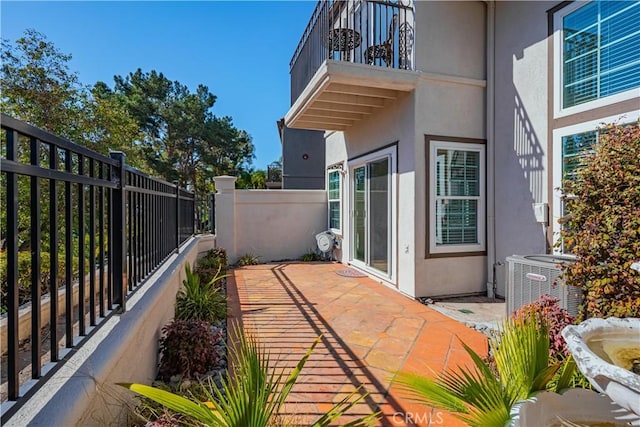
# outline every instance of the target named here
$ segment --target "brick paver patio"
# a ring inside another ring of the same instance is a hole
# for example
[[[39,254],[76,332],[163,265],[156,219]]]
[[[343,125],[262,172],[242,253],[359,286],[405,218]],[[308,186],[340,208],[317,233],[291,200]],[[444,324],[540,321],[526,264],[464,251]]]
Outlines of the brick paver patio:
[[[356,416],[381,411],[380,425],[391,426],[414,425],[436,425],[455,426],[463,424],[447,413],[411,402],[391,383],[398,369],[428,375],[471,362],[457,338],[461,339],[482,355],[487,355],[487,341],[483,335],[369,278],[340,277],[336,272],[347,267],[336,263],[281,263],[231,269],[228,284],[231,318],[242,322],[243,327],[257,336],[267,347],[280,366],[293,367],[319,334],[323,334],[323,339],[311,356],[290,396],[286,410],[294,425],[306,425],[359,386],[370,394],[347,414]]]

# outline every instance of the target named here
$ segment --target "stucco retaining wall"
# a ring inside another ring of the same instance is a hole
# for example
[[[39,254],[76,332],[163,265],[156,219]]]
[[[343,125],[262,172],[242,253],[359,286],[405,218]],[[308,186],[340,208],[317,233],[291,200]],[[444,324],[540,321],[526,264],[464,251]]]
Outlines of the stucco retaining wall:
[[[86,426],[127,425],[127,404],[135,404],[133,394],[115,384],[119,382],[139,382],[148,384],[155,378],[158,354],[158,343],[162,327],[173,318],[175,297],[184,277],[184,264],[188,262],[193,264],[199,254],[213,248],[215,241],[212,237],[195,237],[182,247],[179,254],[175,254],[144,284],[127,300],[127,312],[120,314],[111,314],[80,348],[74,350],[67,356],[69,360],[58,369],[4,425],[9,426],[64,426],[79,425]],[[51,367],[44,366],[44,372]]]

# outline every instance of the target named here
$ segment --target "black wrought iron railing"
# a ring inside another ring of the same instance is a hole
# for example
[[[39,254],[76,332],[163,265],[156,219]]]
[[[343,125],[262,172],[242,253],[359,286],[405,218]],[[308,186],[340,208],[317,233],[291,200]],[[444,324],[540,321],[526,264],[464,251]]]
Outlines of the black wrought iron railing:
[[[215,197],[212,192],[204,197],[200,197],[196,199],[195,205],[196,213],[195,211],[196,221],[196,233],[210,233],[215,234]]]
[[[0,260],[3,312],[2,317],[6,355],[5,377],[8,401],[22,399],[20,373],[25,367],[18,355],[30,350],[31,379],[42,378],[43,357],[46,348],[49,354],[44,362],[58,362],[112,312],[125,311],[127,296],[141,284],[194,233],[195,201],[193,193],[145,174],[128,166],[122,153],[113,153],[107,157],[3,114],[1,118],[2,137],[0,175],[3,207],[0,211]],[[19,319],[25,311],[30,311],[30,328],[19,328]]]
[[[267,182],[271,182],[273,183],[278,182],[282,182],[282,166],[279,164],[271,164],[267,166]]]
[[[413,0],[386,1],[380,0],[319,0],[294,54],[290,63],[291,85],[291,103],[294,103],[324,61],[328,60],[343,61],[400,69],[413,69],[414,16],[413,9]]]

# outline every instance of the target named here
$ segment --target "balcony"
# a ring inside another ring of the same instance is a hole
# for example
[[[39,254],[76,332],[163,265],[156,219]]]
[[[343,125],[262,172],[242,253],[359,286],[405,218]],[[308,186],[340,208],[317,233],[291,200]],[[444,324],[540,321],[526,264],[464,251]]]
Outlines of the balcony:
[[[315,9],[290,63],[291,84],[291,107],[285,118],[286,125],[293,128],[324,130],[344,130],[396,99],[403,92],[410,92],[416,87],[417,75],[414,71],[413,48],[415,27],[412,0],[402,0],[397,3],[375,0],[320,0]]]

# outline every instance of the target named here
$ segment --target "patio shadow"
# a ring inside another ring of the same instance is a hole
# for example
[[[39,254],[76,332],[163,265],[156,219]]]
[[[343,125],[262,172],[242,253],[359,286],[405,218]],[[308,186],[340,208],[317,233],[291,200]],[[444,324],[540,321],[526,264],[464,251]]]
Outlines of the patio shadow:
[[[378,411],[382,412],[380,426],[425,425],[447,420],[446,425],[458,424],[450,416],[403,400],[391,384],[395,374],[399,369],[429,372],[427,365],[436,372],[464,361],[464,354],[454,335],[465,335],[463,339],[481,353],[486,353],[486,340],[478,333],[368,278],[340,277],[336,273],[344,265],[332,263],[288,263],[245,267],[233,270],[228,284],[230,300],[230,315],[241,321],[246,331],[255,335],[268,349],[275,360],[277,368],[292,369],[318,336],[323,335],[322,340],[309,359],[289,397],[285,412],[295,425],[307,425],[357,388],[369,394],[343,418],[341,422]]]

